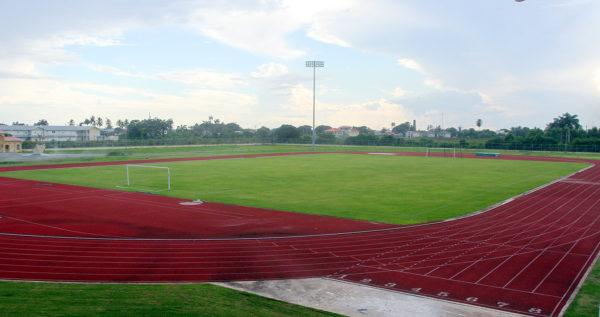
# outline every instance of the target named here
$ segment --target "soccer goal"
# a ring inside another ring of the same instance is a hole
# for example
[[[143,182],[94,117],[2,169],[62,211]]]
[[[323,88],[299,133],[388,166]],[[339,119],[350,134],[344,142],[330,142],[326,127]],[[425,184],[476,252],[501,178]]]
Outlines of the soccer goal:
[[[126,177],[127,185],[122,187],[140,190],[156,192],[170,190],[171,188],[171,175],[169,167],[153,166],[133,164],[126,164]]]
[[[456,158],[456,148],[443,148],[427,147],[426,150],[426,157],[434,156],[441,157],[451,157]]]

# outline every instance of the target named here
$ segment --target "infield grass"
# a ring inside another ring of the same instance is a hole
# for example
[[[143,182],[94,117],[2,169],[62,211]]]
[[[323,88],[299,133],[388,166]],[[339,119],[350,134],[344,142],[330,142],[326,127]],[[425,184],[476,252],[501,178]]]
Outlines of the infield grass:
[[[160,163],[149,165],[170,167],[171,171],[171,191],[160,191],[161,195],[314,214],[400,224],[409,224],[441,220],[466,214],[486,207],[581,169],[588,164],[524,161],[411,157],[396,156],[343,154],[322,154],[236,159]],[[26,171],[3,173],[4,176],[112,189],[125,185],[125,166],[103,166],[98,167]],[[161,170],[136,168],[136,174],[131,174],[132,192],[166,188],[166,173]]]

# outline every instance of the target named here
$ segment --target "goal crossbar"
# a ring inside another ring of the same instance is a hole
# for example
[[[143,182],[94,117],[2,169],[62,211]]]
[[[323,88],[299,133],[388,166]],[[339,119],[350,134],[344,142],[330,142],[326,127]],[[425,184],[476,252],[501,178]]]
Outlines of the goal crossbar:
[[[452,153],[452,157],[455,158],[456,158],[456,148],[447,148],[431,147],[427,147],[426,150],[426,157],[429,157],[430,155],[431,150],[443,150],[445,155],[446,151],[447,151],[450,153]]]
[[[132,167],[154,168],[157,169],[166,169],[167,171],[167,187],[169,191],[171,189],[170,182],[170,168],[168,167],[153,166],[134,164],[126,164],[127,184],[127,186],[130,186],[130,175],[129,168]]]

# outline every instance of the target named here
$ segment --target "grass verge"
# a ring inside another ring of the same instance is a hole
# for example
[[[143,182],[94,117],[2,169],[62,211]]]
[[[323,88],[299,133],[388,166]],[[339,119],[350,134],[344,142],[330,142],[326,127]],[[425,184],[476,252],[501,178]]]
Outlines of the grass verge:
[[[271,299],[244,292],[236,291],[208,284],[101,284],[32,283],[16,282],[0,282],[0,307],[2,316],[262,316],[341,316],[335,314]]]

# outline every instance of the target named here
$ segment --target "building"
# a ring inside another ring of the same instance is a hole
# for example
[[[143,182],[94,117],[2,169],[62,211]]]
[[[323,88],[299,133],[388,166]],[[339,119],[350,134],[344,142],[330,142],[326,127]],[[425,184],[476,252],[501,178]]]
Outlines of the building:
[[[6,134],[4,131],[0,130],[0,152],[21,152],[22,150],[22,143],[24,140],[22,139],[10,136],[6,136]]]
[[[360,131],[350,126],[341,126],[338,128],[331,128],[324,131],[327,132],[334,134],[337,137],[343,138],[346,137],[352,137],[360,135]]]
[[[337,137],[342,137],[344,136],[344,132],[340,129],[336,128],[331,128],[324,131],[327,133],[331,133]]]
[[[18,125],[1,125],[0,129],[5,131],[11,134],[15,137],[37,142],[54,141],[94,141],[99,139],[101,130],[97,127],[91,126],[40,126]]]

